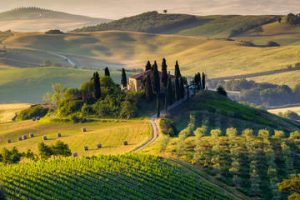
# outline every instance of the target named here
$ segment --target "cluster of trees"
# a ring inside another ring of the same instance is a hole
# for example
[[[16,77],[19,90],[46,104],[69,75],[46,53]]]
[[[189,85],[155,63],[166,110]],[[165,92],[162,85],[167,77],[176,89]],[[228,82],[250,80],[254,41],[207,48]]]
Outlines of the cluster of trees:
[[[47,159],[51,157],[52,156],[60,156],[64,157],[71,156],[72,154],[70,149],[68,145],[60,141],[58,141],[53,145],[46,145],[45,143],[41,143],[38,145],[39,155],[34,154],[30,149],[25,152],[19,152],[17,148],[15,147],[14,147],[10,150],[6,148],[3,148],[1,153],[0,154],[0,162],[4,163],[5,164],[14,164],[18,163],[22,160],[21,159],[25,158],[36,161],[40,158],[43,159]]]
[[[184,98],[186,94],[186,88],[187,83],[186,78],[181,75],[180,69],[178,61],[176,61],[175,68],[175,76],[173,76],[168,72],[167,68],[168,68],[166,59],[164,58],[161,65],[161,74],[158,70],[158,66],[156,60],[152,66],[149,60],[147,63],[145,69],[147,75],[145,78],[144,84],[145,92],[145,96],[148,101],[152,101],[156,96],[157,108],[157,115],[160,115],[160,104],[162,97],[162,93],[164,97],[164,103],[166,111],[168,107],[175,102]]]
[[[252,104],[264,106],[278,106],[282,105],[300,103],[300,84],[296,85],[293,89],[286,85],[278,85],[267,83],[257,83],[253,81],[244,79],[234,80],[220,82],[225,88],[226,90],[231,91],[240,91],[240,96],[238,100]]]
[[[191,15],[177,14],[161,14],[156,11],[151,11],[153,12],[148,12],[135,16],[125,18],[107,23],[101,24],[94,26],[86,27],[74,30],[80,32],[86,32],[101,31],[110,30],[133,31],[141,32],[158,33],[165,32],[182,25],[186,25],[190,23],[195,23],[198,21],[197,17]]]
[[[100,77],[99,72],[95,72],[90,80],[81,84],[80,88],[65,88],[60,84],[53,85],[52,92],[47,94],[44,99],[47,104],[51,105],[52,109],[57,117],[65,118],[66,117],[71,117],[75,122],[88,115],[94,115],[100,117],[106,117],[129,118],[136,116],[137,106],[137,101],[141,95],[123,91],[118,84],[115,84],[110,75],[110,70],[106,67],[104,71],[105,75]],[[123,68],[121,82],[122,87],[127,87],[127,81],[126,72]]]
[[[6,148],[3,148],[1,153],[0,154],[0,162],[4,163],[5,164],[13,164],[18,163],[20,162],[22,158],[28,158],[34,160],[36,159],[36,156],[30,149],[26,152],[19,152],[17,148],[15,147],[14,147],[10,150]]]
[[[68,145],[60,141],[58,141],[53,145],[49,145],[51,146],[44,144],[46,143],[40,143],[38,146],[39,154],[42,160],[43,159],[47,159],[51,157],[52,156],[58,156],[67,157],[72,155],[72,153]]]
[[[288,24],[293,25],[300,25],[300,14],[295,14],[291,13],[287,15],[287,20],[286,20]]]
[[[233,186],[248,195],[255,198],[272,199],[280,199],[285,198],[285,194],[278,192],[277,184],[289,175],[300,171],[299,160],[296,155],[300,153],[298,144],[300,137],[300,132],[293,132],[288,136],[282,131],[275,131],[272,137],[268,130],[262,129],[256,133],[251,129],[245,129],[239,133],[236,128],[227,128],[225,134],[219,129],[208,130],[205,124],[197,128],[191,119],[187,128],[180,132],[175,151],[177,156],[188,159],[193,163],[201,167],[210,174],[229,185]],[[195,143],[190,140],[186,140],[189,136],[194,136]],[[186,149],[194,149],[192,156]]]

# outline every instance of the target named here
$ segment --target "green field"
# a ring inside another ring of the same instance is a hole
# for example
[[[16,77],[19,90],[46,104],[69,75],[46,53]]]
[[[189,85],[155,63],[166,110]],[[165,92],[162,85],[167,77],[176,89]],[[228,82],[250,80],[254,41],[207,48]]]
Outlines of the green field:
[[[7,198],[50,199],[150,199],[214,199],[218,200],[233,199],[235,198],[211,184],[196,174],[179,165],[170,162],[161,158],[142,155],[127,155],[125,156],[101,156],[97,158],[63,159],[59,160],[45,161],[5,167],[2,167],[0,179],[1,187]]]
[[[121,65],[132,68],[143,68],[147,60],[156,60],[160,61],[163,56],[167,58],[171,70],[176,60],[180,61],[181,68],[184,73],[192,76],[195,72],[204,71],[211,77],[235,75],[266,71],[285,68],[288,65],[293,65],[300,62],[299,55],[300,46],[295,44],[278,47],[251,47],[241,46],[238,41],[233,41],[209,39],[202,37],[195,37],[172,35],[160,35],[141,33],[113,31],[106,32],[92,33],[71,33],[59,36],[52,36],[35,33],[16,33],[5,41],[6,47],[42,49],[55,52],[59,52],[72,58],[72,56],[84,56],[90,58],[97,59],[102,62],[115,63],[110,65],[112,67]]]
[[[0,68],[0,97],[1,95],[0,103],[36,103],[41,102],[44,95],[51,90],[51,85],[55,83],[62,83],[66,87],[79,87],[81,83],[90,80],[94,70],[87,70],[71,68],[53,67],[40,67],[36,68]],[[111,74],[114,80],[118,83],[120,79],[120,72],[112,72]],[[104,73],[101,69],[100,73]]]
[[[72,152],[78,152],[80,156],[87,156],[103,154],[119,154],[128,152],[131,150],[147,141],[150,136],[150,125],[148,121],[144,120],[102,120],[83,124],[64,123],[44,122],[25,121],[0,124],[0,148],[9,148],[16,147],[21,151],[26,151],[30,148],[33,152],[38,153],[38,144],[43,141],[43,136],[47,136],[49,140],[44,141],[47,144],[52,144],[59,140],[69,145]],[[18,141],[18,138],[25,135],[29,138],[29,133],[33,133],[35,136],[26,140]],[[84,151],[84,146],[88,146],[90,150],[88,152]],[[81,128],[86,128],[88,133],[82,133]],[[103,148],[97,150],[97,144],[101,144]],[[128,141],[129,145],[123,145],[123,141]],[[56,133],[61,133],[62,137],[58,138]],[[13,142],[9,144],[7,142],[9,138]]]
[[[257,109],[244,105],[243,105],[210,91],[202,92],[195,97],[186,102],[184,106],[171,112],[172,119],[176,122],[176,126],[179,131],[187,127],[190,120],[190,115],[194,115],[196,119],[196,126],[201,124],[203,121],[207,121],[209,129],[219,128],[224,131],[228,128],[233,127],[237,128],[238,130],[242,130],[246,128],[251,128],[255,130],[261,129],[278,130],[283,130],[289,132],[300,129],[300,124],[285,119],[269,113],[266,111]]]

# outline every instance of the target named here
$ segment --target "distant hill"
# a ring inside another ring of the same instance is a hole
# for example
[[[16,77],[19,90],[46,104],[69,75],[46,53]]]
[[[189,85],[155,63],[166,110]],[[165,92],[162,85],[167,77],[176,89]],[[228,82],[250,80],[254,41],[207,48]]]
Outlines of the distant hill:
[[[161,14],[155,11],[147,12],[142,14],[113,21],[109,23],[100,24],[95,26],[88,26],[74,31],[79,32],[89,32],[113,30],[142,32],[153,33],[169,33],[195,36],[197,35],[214,37],[226,37],[235,36],[254,28],[277,20],[279,16],[240,16],[236,15],[220,16],[198,16],[182,14]]]
[[[21,7],[23,8],[18,8],[8,11],[0,13],[0,30],[26,31],[45,31],[51,29],[59,29],[63,31],[68,31],[80,27],[85,26],[89,26],[102,23],[112,21],[108,19],[94,18],[85,16],[77,15],[61,12],[34,7]]]

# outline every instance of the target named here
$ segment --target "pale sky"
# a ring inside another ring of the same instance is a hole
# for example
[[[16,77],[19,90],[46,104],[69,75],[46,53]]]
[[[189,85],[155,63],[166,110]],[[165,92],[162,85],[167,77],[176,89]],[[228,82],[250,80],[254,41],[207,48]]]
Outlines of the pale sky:
[[[300,13],[300,0],[0,0],[0,12],[18,7],[23,7],[34,6],[71,13],[96,17],[115,19],[127,16],[138,14],[143,12],[156,10],[159,11],[166,9],[171,13],[186,13],[198,15],[236,14],[248,15],[265,14],[286,14],[290,12]]]

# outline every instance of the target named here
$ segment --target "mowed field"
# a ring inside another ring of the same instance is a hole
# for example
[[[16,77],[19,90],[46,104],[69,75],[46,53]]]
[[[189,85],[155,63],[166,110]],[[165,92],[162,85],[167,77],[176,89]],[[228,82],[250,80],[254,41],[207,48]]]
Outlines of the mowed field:
[[[167,58],[170,70],[172,69],[176,60],[180,60],[181,69],[188,75],[192,75],[196,72],[200,71],[204,71],[211,77],[226,76],[266,71],[284,68],[288,65],[293,65],[300,61],[299,50],[300,52],[300,45],[294,44],[278,47],[250,47],[240,46],[239,41],[231,41],[220,39],[208,39],[205,37],[198,37],[174,35],[161,35],[131,32],[113,31],[105,31],[107,32],[85,33],[70,33],[62,35],[47,35],[40,33],[15,33],[3,42],[9,48],[28,48],[45,50],[67,55],[71,58],[74,56],[84,56],[90,58],[97,59],[106,62],[133,68],[143,68],[147,60],[156,60],[160,61],[163,57]]]
[[[269,109],[268,111],[274,114],[284,113],[288,111],[296,112],[296,113],[300,114],[300,106],[297,106],[293,107],[280,108],[276,109]]]
[[[102,120],[93,122],[81,124],[45,122],[29,121],[13,122],[0,124],[0,149],[4,147],[7,148],[17,147],[18,151],[26,151],[30,148],[33,152],[38,153],[38,144],[43,141],[43,136],[47,136],[48,140],[44,142],[47,144],[53,144],[59,140],[69,145],[72,152],[78,152],[80,156],[87,156],[103,154],[119,154],[128,152],[147,141],[151,136],[151,127],[148,120]],[[29,137],[29,133],[33,133],[35,138],[30,138],[22,141],[18,141],[18,137],[25,135]],[[84,146],[88,146],[90,150],[88,151],[84,151]],[[102,148],[97,150],[97,144],[101,144]],[[87,132],[83,133],[81,128],[86,128]],[[58,138],[56,133],[61,133],[62,137]],[[126,147],[123,143],[124,141],[128,141],[128,145]],[[9,138],[13,143],[7,143]]]
[[[12,119],[15,115],[15,113],[20,112],[20,111],[25,109],[29,107],[31,105],[29,104],[0,104],[0,123],[4,123],[12,121]]]

